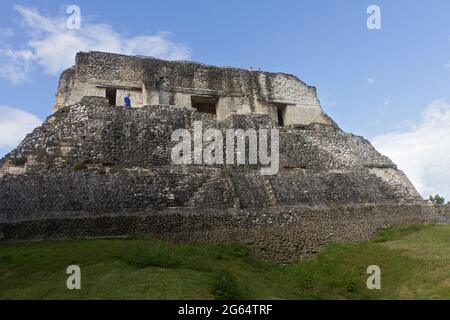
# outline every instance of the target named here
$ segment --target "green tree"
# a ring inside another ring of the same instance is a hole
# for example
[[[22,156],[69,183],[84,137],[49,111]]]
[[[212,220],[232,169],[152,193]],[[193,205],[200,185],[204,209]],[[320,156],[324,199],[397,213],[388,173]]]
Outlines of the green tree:
[[[434,197],[430,195],[429,200],[431,203],[440,205],[444,204],[445,200],[445,199],[437,194]]]

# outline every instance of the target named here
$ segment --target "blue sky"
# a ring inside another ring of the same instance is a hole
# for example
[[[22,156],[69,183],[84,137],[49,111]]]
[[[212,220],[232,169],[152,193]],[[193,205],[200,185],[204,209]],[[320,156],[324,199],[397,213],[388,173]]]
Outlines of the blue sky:
[[[36,123],[34,116],[42,120],[50,114],[60,70],[74,61],[71,53],[78,44],[82,50],[91,47],[167,57],[189,59],[209,64],[233,66],[291,73],[317,88],[324,109],[345,130],[366,137],[404,169],[423,194],[434,192],[450,196],[450,186],[446,182],[450,175],[450,168],[441,163],[430,174],[430,166],[434,166],[433,158],[423,157],[424,152],[431,152],[443,162],[450,150],[441,147],[450,123],[442,122],[450,112],[447,99],[450,95],[450,20],[446,17],[450,12],[450,0],[344,1],[333,0],[287,1],[125,1],[19,1],[1,0],[0,5],[0,122],[9,134],[22,131],[12,127],[14,122],[20,124],[22,128]],[[38,24],[56,23],[66,18],[66,7],[72,3],[81,7],[82,27],[73,40],[65,42],[71,35],[66,32],[60,38],[64,41],[52,43],[48,30]],[[366,9],[373,3],[381,8],[381,30],[369,30],[366,25],[367,16]],[[15,145],[14,137],[0,139],[0,156]],[[94,37],[82,35],[90,30],[100,30]],[[417,143],[423,143],[411,154],[409,148]],[[413,166],[409,161],[411,157],[420,159]],[[126,46],[114,45],[113,41],[123,41]],[[114,39],[102,40],[112,34]],[[146,45],[135,46],[140,41]]]

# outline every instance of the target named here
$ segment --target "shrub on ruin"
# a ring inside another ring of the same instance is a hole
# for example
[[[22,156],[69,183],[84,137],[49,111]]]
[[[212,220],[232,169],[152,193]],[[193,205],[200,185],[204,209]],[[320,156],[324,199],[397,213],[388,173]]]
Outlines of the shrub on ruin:
[[[437,194],[434,197],[430,195],[429,200],[431,203],[435,204],[440,205],[444,204],[445,200],[446,199],[442,197]]]

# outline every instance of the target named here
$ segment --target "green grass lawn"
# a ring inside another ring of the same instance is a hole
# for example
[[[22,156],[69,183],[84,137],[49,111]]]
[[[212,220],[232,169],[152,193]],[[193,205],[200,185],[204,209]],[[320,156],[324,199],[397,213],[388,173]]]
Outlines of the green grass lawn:
[[[0,299],[250,299],[450,299],[450,225],[428,225],[410,227],[382,232],[376,240],[359,244],[332,245],[309,261],[283,266],[265,262],[252,257],[244,246],[202,245],[196,244],[176,245],[144,238],[52,241],[0,245]],[[66,267],[73,264],[80,265],[82,290],[68,290],[66,286]],[[369,265],[378,265],[381,269],[381,290],[368,290],[366,286],[367,277],[366,270]]]

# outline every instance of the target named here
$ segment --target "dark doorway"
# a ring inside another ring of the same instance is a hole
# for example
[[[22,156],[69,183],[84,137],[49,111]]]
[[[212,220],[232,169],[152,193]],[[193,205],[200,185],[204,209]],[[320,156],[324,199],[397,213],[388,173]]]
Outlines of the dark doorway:
[[[285,122],[286,105],[282,104],[275,104],[276,107],[277,117],[278,126],[284,126]]]
[[[116,100],[117,93],[117,89],[111,88],[106,88],[106,98],[108,99],[110,107],[111,106],[115,106],[117,105]]]
[[[216,115],[216,108],[218,100],[216,97],[202,96],[191,96],[191,104],[193,108],[197,109],[197,111],[211,114]]]
[[[277,109],[277,113],[278,125],[280,126],[284,126],[283,113],[284,112],[280,109]]]

